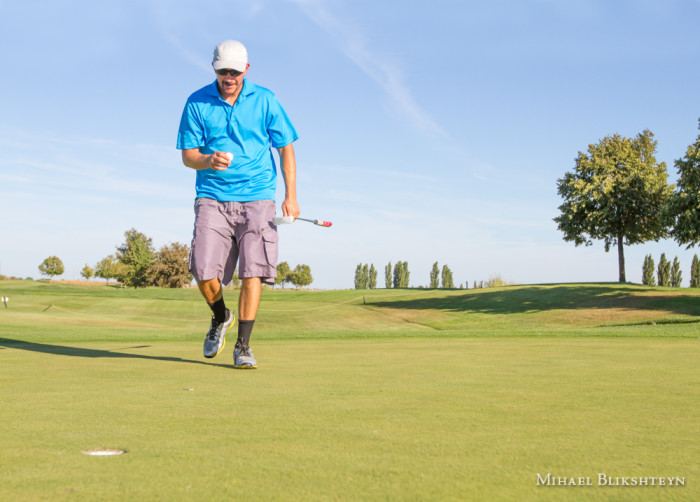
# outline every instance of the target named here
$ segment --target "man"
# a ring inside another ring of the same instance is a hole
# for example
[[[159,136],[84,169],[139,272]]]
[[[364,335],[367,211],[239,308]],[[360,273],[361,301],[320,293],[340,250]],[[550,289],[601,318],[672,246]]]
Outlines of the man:
[[[257,367],[249,342],[261,296],[262,283],[273,284],[276,274],[278,233],[272,221],[275,214],[276,167],[271,148],[278,149],[285,188],[285,199],[281,207],[284,216],[298,217],[300,212],[296,197],[296,163],[292,143],[299,137],[284,110],[272,92],[245,79],[250,67],[246,48],[238,41],[226,40],[216,46],[212,65],[216,75],[215,81],[192,94],[187,101],[181,118],[177,146],[182,152],[183,163],[196,171],[195,224],[189,265],[201,293],[213,312],[210,328],[205,338],[203,350],[205,358],[214,358],[224,349],[226,332],[235,321],[234,313],[225,306],[222,285],[231,281],[237,263],[242,284],[238,304],[238,337],[234,352],[234,367],[244,369]]]

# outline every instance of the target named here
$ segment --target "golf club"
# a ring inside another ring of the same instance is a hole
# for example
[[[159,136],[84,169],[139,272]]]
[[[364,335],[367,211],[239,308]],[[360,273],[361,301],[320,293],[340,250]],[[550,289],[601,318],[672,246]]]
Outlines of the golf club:
[[[296,220],[291,216],[279,216],[273,218],[273,223],[276,225],[293,223]],[[331,227],[333,222],[321,220],[316,219],[316,220],[301,218],[298,217],[297,220],[309,222],[314,224],[318,226],[327,227]]]

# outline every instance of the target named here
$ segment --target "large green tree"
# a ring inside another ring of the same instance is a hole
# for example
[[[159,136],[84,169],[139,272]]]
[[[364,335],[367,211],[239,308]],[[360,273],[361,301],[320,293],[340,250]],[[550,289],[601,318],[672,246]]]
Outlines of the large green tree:
[[[132,228],[124,233],[125,241],[122,245],[117,247],[117,258],[120,263],[124,265],[123,276],[118,278],[123,281],[126,286],[135,287],[145,287],[149,285],[149,279],[148,272],[154,261],[155,255],[152,243],[152,239]]]
[[[50,281],[52,281],[53,277],[64,273],[64,266],[62,262],[58,257],[54,256],[50,256],[43,260],[43,261],[38,267],[41,274],[50,277]]]
[[[671,220],[671,235],[680,244],[687,244],[688,249],[700,243],[700,134],[694,143],[689,146],[684,157],[675,161],[675,165],[679,176],[674,194],[669,205],[669,213]]]
[[[605,137],[596,144],[589,145],[586,153],[579,152],[575,162],[575,169],[557,181],[558,192],[565,202],[559,207],[561,214],[553,219],[563,233],[565,241],[572,241],[577,245],[591,245],[591,240],[603,240],[607,253],[614,244],[618,250],[619,282],[626,282],[625,269],[624,246],[660,239],[668,236],[667,223],[664,214],[674,187],[668,184],[666,164],[657,162],[655,155],[657,143],[649,130],[645,130],[632,139],[623,137],[618,134]]]
[[[392,266],[390,261],[386,266],[385,269],[385,288],[389,290],[392,286]]]

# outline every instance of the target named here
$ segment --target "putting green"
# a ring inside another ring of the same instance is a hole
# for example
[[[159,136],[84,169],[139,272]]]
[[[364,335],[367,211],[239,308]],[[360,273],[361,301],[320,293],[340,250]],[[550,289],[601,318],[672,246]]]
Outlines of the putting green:
[[[253,344],[260,370],[234,371],[229,349],[213,360],[203,360],[199,335],[195,342],[171,341],[147,343],[17,341],[0,343],[0,372],[3,433],[0,437],[0,500],[227,500],[244,497],[266,500],[697,500],[700,496],[700,360],[698,339],[523,337],[433,339],[428,337],[332,340],[261,340]],[[685,486],[646,487],[596,486],[598,473],[621,477],[675,476],[685,478]],[[591,477],[594,486],[537,486],[538,476]],[[126,455],[93,458],[81,452],[99,448],[127,449]]]

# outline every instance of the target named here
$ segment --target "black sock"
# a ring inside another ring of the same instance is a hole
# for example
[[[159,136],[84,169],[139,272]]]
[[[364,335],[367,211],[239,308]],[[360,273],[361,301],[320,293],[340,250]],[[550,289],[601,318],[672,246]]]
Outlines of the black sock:
[[[209,305],[211,309],[214,314],[214,318],[217,323],[223,323],[226,319],[226,306],[224,301],[223,296],[219,300]]]
[[[250,337],[253,327],[255,320],[238,320],[238,337],[236,347],[247,348],[249,347],[249,343]]]

